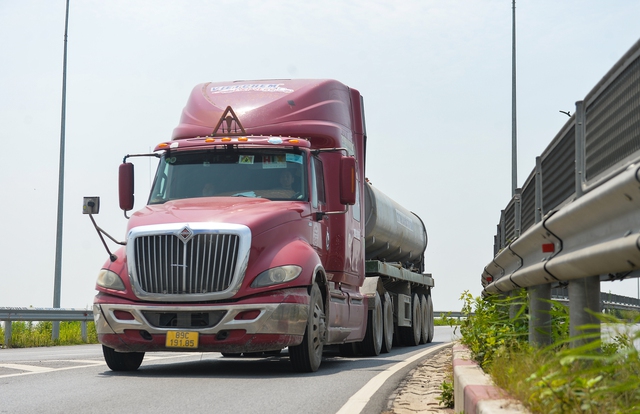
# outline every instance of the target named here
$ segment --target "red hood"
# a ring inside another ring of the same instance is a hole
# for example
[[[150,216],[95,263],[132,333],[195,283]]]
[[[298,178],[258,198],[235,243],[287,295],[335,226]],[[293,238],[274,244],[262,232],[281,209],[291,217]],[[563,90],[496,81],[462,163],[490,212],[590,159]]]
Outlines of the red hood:
[[[203,197],[170,201],[163,204],[149,205],[133,214],[129,222],[128,229],[135,227],[154,224],[174,223],[179,222],[185,223],[204,222],[233,223],[247,225],[250,229],[254,237],[270,229],[290,221],[298,220],[303,216],[309,214],[306,203],[287,201],[273,201],[256,198],[226,197]]]

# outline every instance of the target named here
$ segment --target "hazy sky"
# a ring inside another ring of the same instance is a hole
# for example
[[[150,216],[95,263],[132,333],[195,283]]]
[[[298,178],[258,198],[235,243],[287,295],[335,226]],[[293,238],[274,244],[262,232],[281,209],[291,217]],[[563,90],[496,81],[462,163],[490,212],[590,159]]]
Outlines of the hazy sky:
[[[169,138],[192,87],[201,82],[277,78],[334,78],[360,91],[365,100],[368,141],[367,176],[379,189],[422,218],[428,230],[427,269],[435,278],[434,307],[438,310],[460,310],[459,296],[465,289],[479,295],[481,272],[493,257],[493,238],[501,211],[511,198],[511,0],[383,0],[262,1],[71,0],[69,19],[63,262],[61,306],[80,308],[91,306],[96,277],[107,256],[88,216],[81,214],[82,196],[101,196],[98,224],[118,239],[124,240],[126,221],[117,203],[117,169],[125,154],[146,152]],[[53,302],[65,0],[0,0],[0,138],[4,151],[0,171],[0,214],[4,236],[0,238],[0,306],[52,307]],[[518,183],[523,184],[541,153],[568,119],[560,110],[575,112],[575,102],[582,99],[609,69],[639,39],[640,2],[625,0],[518,0],[517,5]],[[146,160],[137,160],[136,210],[145,204],[153,165]],[[602,290],[635,297],[636,280],[602,284]]]

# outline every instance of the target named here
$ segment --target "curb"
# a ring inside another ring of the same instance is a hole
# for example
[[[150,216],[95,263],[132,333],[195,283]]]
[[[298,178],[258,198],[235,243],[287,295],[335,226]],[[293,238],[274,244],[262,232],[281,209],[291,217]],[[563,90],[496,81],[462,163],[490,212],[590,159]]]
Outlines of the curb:
[[[506,414],[514,414],[529,413],[520,402],[511,398],[505,391],[494,384],[489,375],[485,374],[478,364],[471,359],[471,353],[465,345],[453,344],[453,365],[455,413],[478,414],[491,414],[495,413]]]

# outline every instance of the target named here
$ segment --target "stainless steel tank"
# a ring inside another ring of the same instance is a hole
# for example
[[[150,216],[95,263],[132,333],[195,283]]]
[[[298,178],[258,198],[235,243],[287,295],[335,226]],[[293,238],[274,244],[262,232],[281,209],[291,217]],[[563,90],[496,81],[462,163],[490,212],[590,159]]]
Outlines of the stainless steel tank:
[[[427,246],[427,234],[424,224],[418,216],[398,204],[379,190],[366,183],[364,199],[365,209],[365,254],[367,260],[378,260],[388,262],[400,262],[404,264],[409,263],[421,270],[424,252]]]

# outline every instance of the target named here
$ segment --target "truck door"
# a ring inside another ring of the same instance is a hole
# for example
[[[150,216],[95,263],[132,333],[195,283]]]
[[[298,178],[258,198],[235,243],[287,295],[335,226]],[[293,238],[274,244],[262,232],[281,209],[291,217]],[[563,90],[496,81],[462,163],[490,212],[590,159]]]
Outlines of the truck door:
[[[322,161],[317,156],[311,156],[311,196],[312,214],[326,211],[326,203],[324,177]],[[325,216],[320,220],[314,220],[311,222],[313,227],[312,232],[312,245],[320,257],[323,265],[326,265],[325,261],[327,256],[327,252],[329,247],[329,236],[327,223]]]

